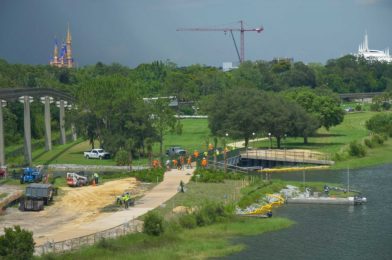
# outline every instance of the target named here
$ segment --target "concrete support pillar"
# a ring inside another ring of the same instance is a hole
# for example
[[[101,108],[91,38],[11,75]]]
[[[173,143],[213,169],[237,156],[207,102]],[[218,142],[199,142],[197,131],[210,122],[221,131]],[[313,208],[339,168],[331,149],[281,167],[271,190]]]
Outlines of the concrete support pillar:
[[[0,167],[5,165],[5,155],[4,138],[4,129],[3,114],[2,109],[5,105],[6,107],[6,101],[2,100],[0,100]]]
[[[59,107],[60,111],[60,144],[66,144],[66,140],[65,125],[65,108],[67,105],[67,101],[61,100],[59,101],[57,101],[56,104]]]
[[[72,141],[76,141],[77,139],[77,135],[75,125],[74,123],[71,123],[72,138]]]
[[[44,113],[45,133],[45,151],[49,151],[52,150],[51,128],[51,122],[50,105],[53,101],[53,98],[48,96],[44,96],[46,97],[41,97],[41,101],[44,105]]]
[[[19,98],[19,101],[24,104],[24,142],[25,162],[30,166],[32,166],[32,157],[31,138],[31,129],[30,108],[30,103],[33,102],[33,97],[25,96]]]

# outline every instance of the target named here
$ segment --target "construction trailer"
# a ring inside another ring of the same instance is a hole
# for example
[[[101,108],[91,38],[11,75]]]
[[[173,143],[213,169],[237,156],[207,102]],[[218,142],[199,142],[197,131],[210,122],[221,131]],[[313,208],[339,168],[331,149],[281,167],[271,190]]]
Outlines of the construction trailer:
[[[51,184],[44,184],[32,183],[34,184],[29,184],[26,188],[25,194],[24,198],[20,201],[20,204],[19,209],[22,211],[39,211],[44,209],[44,205],[48,205],[50,201],[54,200],[53,199],[53,196],[57,194],[57,191],[55,187]]]

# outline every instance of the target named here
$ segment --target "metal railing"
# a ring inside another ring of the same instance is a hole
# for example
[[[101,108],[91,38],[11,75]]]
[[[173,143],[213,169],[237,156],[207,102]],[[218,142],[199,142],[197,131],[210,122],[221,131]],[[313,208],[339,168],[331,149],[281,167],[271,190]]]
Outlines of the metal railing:
[[[132,233],[141,232],[143,223],[140,221],[134,219],[125,223],[109,229],[101,231],[91,234],[83,236],[62,241],[54,242],[49,241],[41,245],[35,247],[35,255],[42,255],[50,253],[59,253],[73,250],[81,248],[83,246],[92,245],[104,239],[116,238],[117,237]]]

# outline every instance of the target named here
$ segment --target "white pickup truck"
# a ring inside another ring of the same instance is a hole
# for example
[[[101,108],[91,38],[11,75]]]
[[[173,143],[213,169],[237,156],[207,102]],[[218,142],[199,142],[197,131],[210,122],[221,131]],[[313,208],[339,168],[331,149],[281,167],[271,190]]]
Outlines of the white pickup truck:
[[[88,159],[92,158],[101,159],[109,159],[110,157],[110,153],[106,152],[102,149],[92,149],[91,151],[85,152],[84,153],[84,157]]]

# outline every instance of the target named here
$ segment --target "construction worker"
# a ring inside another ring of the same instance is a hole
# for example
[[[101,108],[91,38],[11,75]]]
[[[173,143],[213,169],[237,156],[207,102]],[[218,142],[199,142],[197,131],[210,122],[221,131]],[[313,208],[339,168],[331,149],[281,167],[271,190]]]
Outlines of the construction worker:
[[[199,151],[195,150],[193,154],[193,155],[196,160],[199,156]]]
[[[127,209],[129,205],[129,200],[130,198],[129,193],[125,193],[125,195],[123,197],[124,207]]]
[[[180,167],[181,171],[184,167],[185,163],[185,157],[184,156],[180,156],[179,160],[181,165]]]
[[[156,169],[159,167],[159,163],[158,160],[154,159],[156,160],[153,160],[153,162],[152,165],[153,163],[153,168]]]
[[[207,166],[207,161],[205,157],[204,156],[201,162],[201,166],[204,168],[208,167]]]
[[[94,173],[93,176],[95,184],[98,185],[99,177],[100,176],[96,173]]]
[[[173,168],[177,168],[178,161],[175,159],[172,160],[173,166]]]
[[[169,159],[165,161],[167,162],[165,163],[166,165],[166,170],[169,171],[171,170],[170,164],[170,160]]]
[[[188,169],[192,169],[192,164],[191,166],[192,160],[192,156],[190,155],[187,160],[187,167]]]

